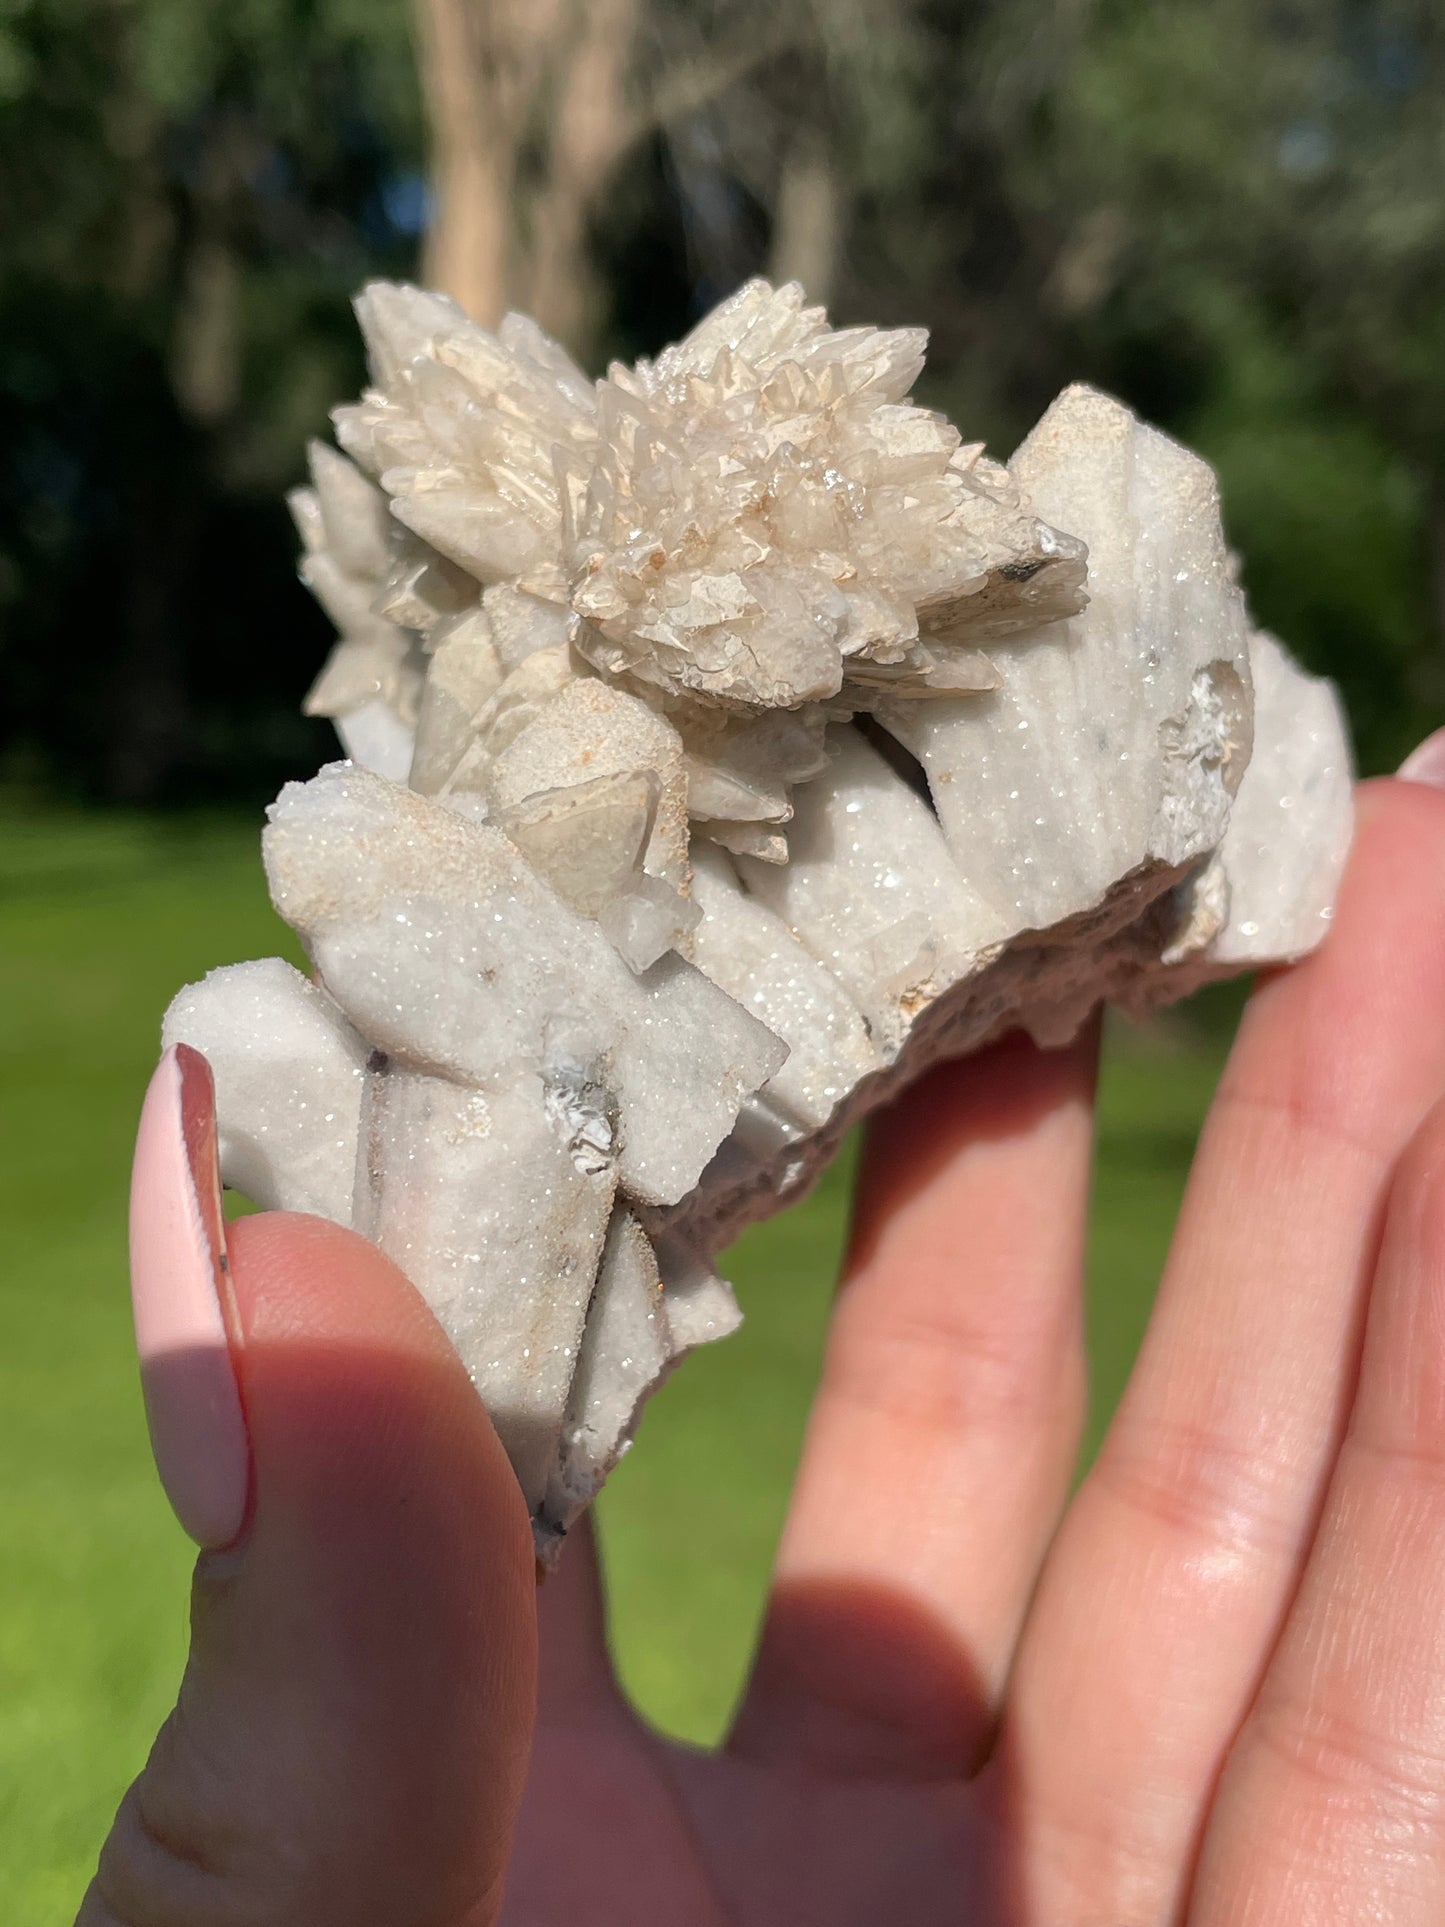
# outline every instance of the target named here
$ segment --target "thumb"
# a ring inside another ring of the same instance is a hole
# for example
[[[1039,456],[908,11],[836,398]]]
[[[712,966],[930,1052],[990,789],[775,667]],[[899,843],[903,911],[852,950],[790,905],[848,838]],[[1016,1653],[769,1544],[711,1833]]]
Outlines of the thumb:
[[[535,1610],[532,1543],[522,1496],[484,1410],[440,1327],[403,1275],[367,1242],[322,1220],[278,1212],[221,1226],[210,1067],[184,1045],[164,1057],[145,1100],[132,1196],[132,1277],[148,1417],[161,1476],[182,1521],[204,1544],[193,1584],[191,1649],[177,1705],[118,1815],[76,1927],[486,1927],[495,1917],[527,1762],[535,1689]]]

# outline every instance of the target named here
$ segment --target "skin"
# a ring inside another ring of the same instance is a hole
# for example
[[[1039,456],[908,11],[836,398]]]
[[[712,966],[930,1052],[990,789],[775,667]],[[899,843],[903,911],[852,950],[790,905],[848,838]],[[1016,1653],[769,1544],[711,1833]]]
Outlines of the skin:
[[[723,1927],[963,1923],[965,1927],[1307,1927],[1320,1922],[1439,1923],[1445,1898],[1445,793],[1397,780],[1362,789],[1359,836],[1332,934],[1319,954],[1257,987],[1202,1139],[1143,1353],[1094,1469],[1068,1498],[1085,1395],[1080,1313],[1095,1046],[1044,1055],[1018,1039],[931,1078],[871,1127],[855,1224],[755,1671],[728,1743],[713,1757],[669,1745],[636,1722],[610,1676],[598,1583],[584,1533],[538,1595],[520,1499],[487,1418],[422,1302],[378,1252],[332,1225],[274,1214],[235,1226],[232,1257],[255,1466],[254,1516],[238,1547],[197,1562],[192,1652],[177,1706],[107,1840],[79,1927]]]

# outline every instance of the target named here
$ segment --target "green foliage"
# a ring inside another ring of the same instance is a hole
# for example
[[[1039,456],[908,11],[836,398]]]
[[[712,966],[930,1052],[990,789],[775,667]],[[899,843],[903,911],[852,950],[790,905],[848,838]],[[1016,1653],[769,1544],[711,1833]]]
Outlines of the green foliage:
[[[327,408],[361,380],[361,358],[346,304],[368,273],[410,271],[416,234],[396,212],[419,168],[421,125],[404,9],[388,0],[242,0],[226,7],[176,0],[35,0],[0,17],[0,174],[0,581],[0,694],[12,767],[33,767],[91,792],[123,796],[192,795],[267,785],[320,754],[326,735],[299,722],[295,703],[326,645],[326,627],[291,586],[290,538],[280,497],[302,468],[306,435],[325,431]]]
[[[1445,31],[1438,9],[1379,0],[1295,0],[1281,8],[1237,0],[990,0],[964,7],[816,0],[819,14],[854,26],[867,14],[866,57],[829,70],[847,113],[912,130],[895,173],[877,167],[870,147],[838,149],[853,190],[844,305],[860,318],[929,319],[935,329],[929,393],[970,431],[1007,446],[1069,378],[1100,382],[1218,463],[1229,524],[1262,619],[1346,690],[1365,768],[1390,767],[1439,712],[1445,603]]]
[[[1261,616],[1345,689],[1366,767],[1391,767],[1442,706],[1441,631],[1445,624],[1445,77],[1445,27],[1437,7],[1307,0],[1269,9],[1245,0],[1167,0],[1167,4],[1101,6],[1056,97],[1054,124],[1035,154],[1030,191],[1073,223],[1076,236],[1106,231],[1110,243],[1076,309],[1075,335],[1085,354],[1127,381],[1143,335],[1193,378],[1165,419],[1219,464],[1229,518]]]
[[[1362,413],[1341,404],[1337,395],[1300,392],[1297,366],[1240,352],[1226,365],[1225,379],[1190,419],[1190,437],[1218,468],[1231,535],[1245,555],[1244,582],[1260,623],[1292,637],[1313,668],[1334,678],[1344,694],[1362,755],[1371,769],[1394,769],[1445,705],[1439,648],[1430,637],[1425,486],[1420,470]]]

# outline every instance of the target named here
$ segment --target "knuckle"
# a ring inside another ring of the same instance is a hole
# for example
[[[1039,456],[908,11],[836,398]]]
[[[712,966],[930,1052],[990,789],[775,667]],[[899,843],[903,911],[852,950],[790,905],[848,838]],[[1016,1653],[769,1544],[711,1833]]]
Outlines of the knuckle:
[[[1106,1443],[1090,1476],[1116,1504],[1186,1541],[1246,1552],[1292,1552],[1299,1532],[1297,1478],[1288,1460],[1260,1447],[1257,1438],[1239,1439],[1222,1426],[1170,1416],[1152,1422],[1144,1436],[1131,1426]]]
[[[1392,1186],[1370,1307],[1360,1387],[1350,1427],[1350,1443],[1371,1460],[1378,1478],[1393,1486],[1403,1480],[1421,1489],[1440,1486],[1445,1472],[1445,1106],[1438,1106],[1417,1133],[1401,1161]]]
[[[1382,1427],[1368,1429],[1357,1419],[1342,1447],[1341,1467],[1349,1473],[1357,1489],[1367,1491],[1374,1506],[1385,1509],[1402,1540],[1418,1530],[1427,1538],[1438,1537],[1445,1512],[1445,1437],[1390,1437]]]
[[[1022,1331],[1017,1317],[940,1305],[936,1311],[892,1309],[884,1320],[868,1319],[866,1333],[840,1329],[825,1364],[824,1386],[828,1395],[856,1408],[902,1418],[931,1432],[1022,1432],[1063,1423],[1082,1410],[1086,1388],[1079,1350],[1061,1335]]]
[[[1421,1257],[1437,1271],[1445,1268],[1445,1099],[1435,1105],[1420,1125],[1402,1157],[1392,1189],[1390,1207],[1392,1229],[1402,1228]]]
[[[1306,1160],[1313,1167],[1323,1156],[1331,1161],[1373,1169],[1387,1162],[1387,1147],[1362,1123],[1356,1093],[1337,1065],[1325,1061],[1327,1054],[1306,1050],[1293,1053],[1285,1063],[1271,1065],[1267,1081],[1253,1077],[1250,1066],[1228,1068],[1215,1100],[1214,1111],[1220,1120],[1242,1126],[1255,1154],[1285,1172]]]
[[[1262,1700],[1254,1721],[1253,1743],[1275,1763],[1322,1818],[1341,1825],[1353,1819],[1371,1827],[1439,1830],[1445,1817],[1445,1758],[1438,1750],[1410,1742],[1382,1726],[1376,1728],[1328,1704],[1275,1695]]]
[[[97,1927],[162,1927],[228,1927],[239,1918],[226,1904],[214,1876],[157,1832],[144,1810],[140,1781],[127,1792],[99,1859],[94,1890],[106,1912],[97,1917]]]
[[[256,1814],[243,1789],[228,1782],[194,1739],[189,1723],[178,1710],[162,1726],[144,1771],[126,1794],[99,1860],[96,1883],[100,1895],[122,1927],[272,1927],[289,1918],[282,1897],[287,1883],[288,1851],[285,1837],[268,1835],[264,1852],[255,1851]]]
[[[371,1809],[308,1747],[279,1776],[268,1773],[255,1752],[234,1759],[218,1754],[204,1722],[187,1718],[185,1689],[180,1705],[161,1729],[145,1769],[124,1798],[98,1864],[91,1915],[82,1921],[95,1927],[492,1927],[500,1907],[502,1872],[474,1861],[466,1846],[428,1858],[417,1852],[393,1809]],[[287,1751],[274,1730],[260,1742]]]

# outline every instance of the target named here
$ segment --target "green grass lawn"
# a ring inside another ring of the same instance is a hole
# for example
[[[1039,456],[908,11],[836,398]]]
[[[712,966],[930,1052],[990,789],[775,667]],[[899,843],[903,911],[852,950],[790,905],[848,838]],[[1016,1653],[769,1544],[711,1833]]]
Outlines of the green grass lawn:
[[[176,987],[223,961],[297,950],[265,901],[255,826],[230,820],[163,822],[11,812],[0,832],[0,1192],[7,1258],[0,1275],[0,1920],[12,1927],[69,1923],[113,1805],[138,1766],[176,1685],[184,1646],[188,1549],[153,1479],[132,1356],[125,1270],[125,1202],[131,1139],[165,1004]],[[663,1726],[701,1741],[717,1735],[744,1670],[816,1365],[843,1225],[847,1177],[836,1169],[807,1203],[742,1240],[727,1263],[748,1317],[741,1334],[693,1359],[650,1409],[639,1448],[618,1471],[601,1508],[621,1667],[640,1705]],[[1216,1076],[1221,1048],[1175,1026],[1162,1034],[1112,1036],[1103,1081],[1096,1213],[1090,1261],[1089,1331],[1095,1390],[1091,1444],[1119,1392],[1144,1320],[1197,1125]]]

